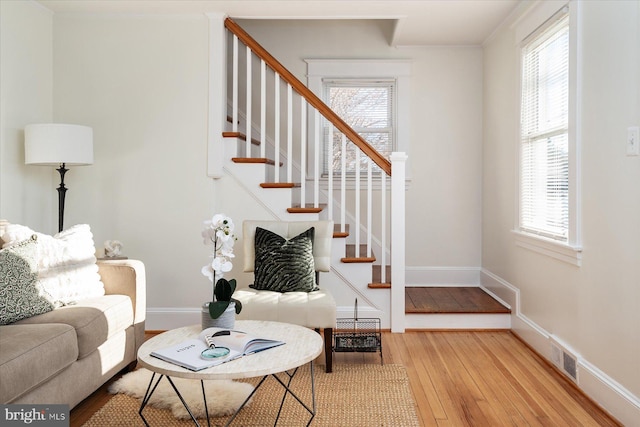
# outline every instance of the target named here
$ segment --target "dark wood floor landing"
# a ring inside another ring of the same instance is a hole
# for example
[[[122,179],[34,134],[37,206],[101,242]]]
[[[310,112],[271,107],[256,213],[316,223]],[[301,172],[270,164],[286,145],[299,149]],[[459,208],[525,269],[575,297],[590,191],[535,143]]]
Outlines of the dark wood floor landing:
[[[511,313],[510,309],[504,306],[493,298],[479,287],[406,287],[405,313],[487,313],[491,314],[500,313]]]

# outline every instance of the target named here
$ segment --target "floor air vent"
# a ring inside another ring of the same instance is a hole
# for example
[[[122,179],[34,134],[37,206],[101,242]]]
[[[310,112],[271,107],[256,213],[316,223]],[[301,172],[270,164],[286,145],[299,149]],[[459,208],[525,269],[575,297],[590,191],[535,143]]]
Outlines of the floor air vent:
[[[551,338],[551,360],[556,367],[575,382],[577,382],[577,357],[564,346],[559,343],[555,339]]]

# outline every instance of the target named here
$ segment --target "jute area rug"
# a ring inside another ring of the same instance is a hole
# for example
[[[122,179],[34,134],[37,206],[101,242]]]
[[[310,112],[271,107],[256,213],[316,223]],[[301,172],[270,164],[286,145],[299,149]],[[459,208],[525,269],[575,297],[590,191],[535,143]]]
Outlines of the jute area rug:
[[[353,364],[335,364],[333,373],[326,374],[322,365],[315,365],[316,416],[310,426],[345,427],[370,427],[374,426],[417,427],[419,423],[405,368],[401,365]],[[231,426],[261,427],[273,425],[284,389],[274,378],[268,378],[255,395],[252,402],[241,411]],[[144,426],[138,414],[141,400],[122,394],[115,394],[83,427],[127,426]],[[293,397],[287,396],[278,426],[305,426],[311,416]],[[193,426],[192,420],[177,420],[170,410],[147,406],[143,412],[151,426]],[[311,397],[309,369],[306,365],[298,371],[292,383],[292,388],[304,403],[311,407]],[[211,426],[224,425],[230,417],[211,418]],[[200,425],[206,425],[206,420],[199,419]],[[245,380],[255,385],[257,380]],[[215,396],[207,396],[209,400]]]

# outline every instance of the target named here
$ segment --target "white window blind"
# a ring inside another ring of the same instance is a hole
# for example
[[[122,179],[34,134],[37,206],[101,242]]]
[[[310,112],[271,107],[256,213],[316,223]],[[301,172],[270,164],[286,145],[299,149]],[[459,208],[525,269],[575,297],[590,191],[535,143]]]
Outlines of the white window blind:
[[[520,227],[522,231],[542,236],[564,242],[568,242],[569,224],[569,142],[568,136],[569,120],[569,19],[566,13],[549,26],[534,34],[522,48],[521,148],[520,208]]]
[[[387,81],[357,80],[351,79],[347,80],[324,80],[324,97],[329,107],[373,147],[384,156],[388,158],[394,150],[394,104],[395,82],[391,80]],[[341,170],[341,135],[335,131],[333,141],[333,171],[338,174]],[[354,172],[356,168],[356,147],[351,142],[347,149],[346,172]],[[328,122],[325,123],[324,135],[327,142],[329,135]],[[365,160],[361,159],[361,170],[366,168]],[[324,175],[329,170],[325,160]]]

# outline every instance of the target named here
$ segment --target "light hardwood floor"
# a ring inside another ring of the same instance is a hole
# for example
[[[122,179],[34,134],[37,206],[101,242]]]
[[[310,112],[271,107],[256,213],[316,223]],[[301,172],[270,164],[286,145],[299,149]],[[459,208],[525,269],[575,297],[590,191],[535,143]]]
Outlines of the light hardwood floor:
[[[531,350],[509,331],[451,332],[410,331],[403,334],[383,333],[383,362],[406,366],[421,425],[426,426],[460,427],[527,426],[621,426],[579,391],[576,387]],[[105,385],[71,411],[71,427],[80,426],[111,398]],[[380,363],[379,353],[339,353],[334,355],[334,363]],[[324,355],[320,355],[316,362],[323,365]]]

